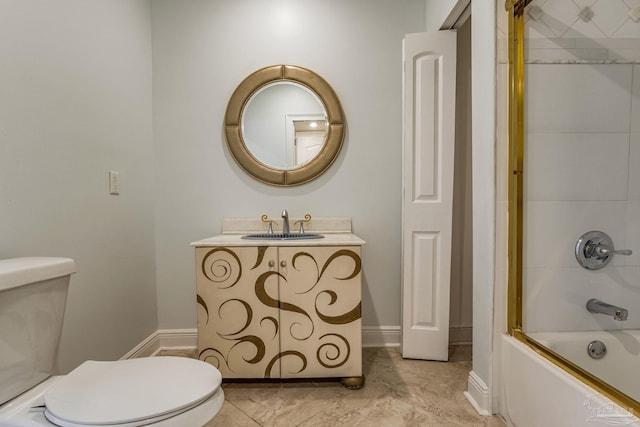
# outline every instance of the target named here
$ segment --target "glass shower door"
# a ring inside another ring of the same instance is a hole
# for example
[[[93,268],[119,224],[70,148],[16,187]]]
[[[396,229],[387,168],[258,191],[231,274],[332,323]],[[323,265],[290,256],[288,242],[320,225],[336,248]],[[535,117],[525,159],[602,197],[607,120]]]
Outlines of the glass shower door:
[[[522,332],[572,365],[616,389],[636,402],[640,401],[640,375],[637,368],[640,361],[640,3],[630,0],[533,0],[523,9],[523,22],[522,162],[521,323]]]

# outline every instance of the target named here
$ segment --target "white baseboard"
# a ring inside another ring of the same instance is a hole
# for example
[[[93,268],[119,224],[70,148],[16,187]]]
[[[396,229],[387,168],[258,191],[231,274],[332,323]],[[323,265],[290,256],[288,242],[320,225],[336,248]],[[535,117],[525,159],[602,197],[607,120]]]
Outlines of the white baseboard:
[[[400,346],[401,328],[400,326],[386,326],[374,327],[362,326],[362,347],[396,347]]]
[[[480,415],[484,415],[488,416],[493,414],[490,405],[490,396],[488,387],[484,382],[475,372],[471,371],[468,377],[468,389],[464,393],[464,395]]]
[[[455,345],[472,345],[472,326],[452,326],[449,330],[449,343]]]
[[[163,330],[157,330],[121,358],[126,359],[155,356],[162,350],[170,349],[174,350],[185,349],[197,349],[197,329],[165,329]]]
[[[193,349],[197,348],[197,329],[160,329],[153,333],[136,346],[121,358],[125,359],[154,356],[162,350],[171,349],[175,350],[182,349]],[[362,329],[362,347],[398,347],[401,343],[401,326],[385,326],[375,327],[364,326]],[[471,344],[471,327],[452,327],[450,330],[450,344]]]
[[[362,343],[363,347],[397,347],[401,345],[401,326],[388,326],[372,327],[362,326]],[[449,343],[453,345],[472,345],[472,327],[468,326],[455,326],[450,328],[449,333]]]

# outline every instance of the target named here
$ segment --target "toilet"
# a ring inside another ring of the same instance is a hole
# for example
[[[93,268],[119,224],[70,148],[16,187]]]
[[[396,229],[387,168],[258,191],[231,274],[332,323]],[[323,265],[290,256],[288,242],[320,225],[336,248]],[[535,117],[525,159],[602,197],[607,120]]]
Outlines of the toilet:
[[[67,375],[52,376],[55,367],[70,277],[75,271],[75,262],[70,258],[30,257],[0,260],[0,427],[40,427],[44,426],[77,427],[100,426],[105,427],[195,427],[204,425],[216,415],[224,401],[220,372],[210,364],[198,360],[179,357],[154,357],[112,361],[86,361]]]

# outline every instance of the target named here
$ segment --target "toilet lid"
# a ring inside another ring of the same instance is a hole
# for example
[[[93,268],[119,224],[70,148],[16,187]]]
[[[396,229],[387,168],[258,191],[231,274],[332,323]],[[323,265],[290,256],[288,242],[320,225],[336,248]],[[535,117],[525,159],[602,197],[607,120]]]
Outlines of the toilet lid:
[[[46,410],[45,414],[49,420],[60,426],[107,426],[111,425],[134,426],[157,421],[184,411],[208,399],[220,386],[222,377],[219,371],[210,364],[194,359],[178,357],[154,357],[108,362],[87,361],[67,375],[62,377],[46,392],[44,399]]]

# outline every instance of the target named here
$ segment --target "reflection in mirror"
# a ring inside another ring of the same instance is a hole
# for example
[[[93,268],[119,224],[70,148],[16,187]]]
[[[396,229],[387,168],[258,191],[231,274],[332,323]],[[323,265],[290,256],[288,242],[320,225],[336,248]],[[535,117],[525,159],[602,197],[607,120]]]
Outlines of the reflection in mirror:
[[[301,166],[312,160],[318,155],[324,144],[326,138],[327,126],[326,116],[322,115],[306,116],[306,118],[298,117],[297,120],[287,120],[287,145],[295,147],[293,162],[296,168]]]
[[[244,109],[242,119],[242,135],[248,151],[259,161],[272,168],[287,170],[299,167],[311,160],[319,153],[326,138],[326,129],[327,113],[320,99],[306,87],[294,82],[275,82],[267,85],[254,93],[248,101]]]

